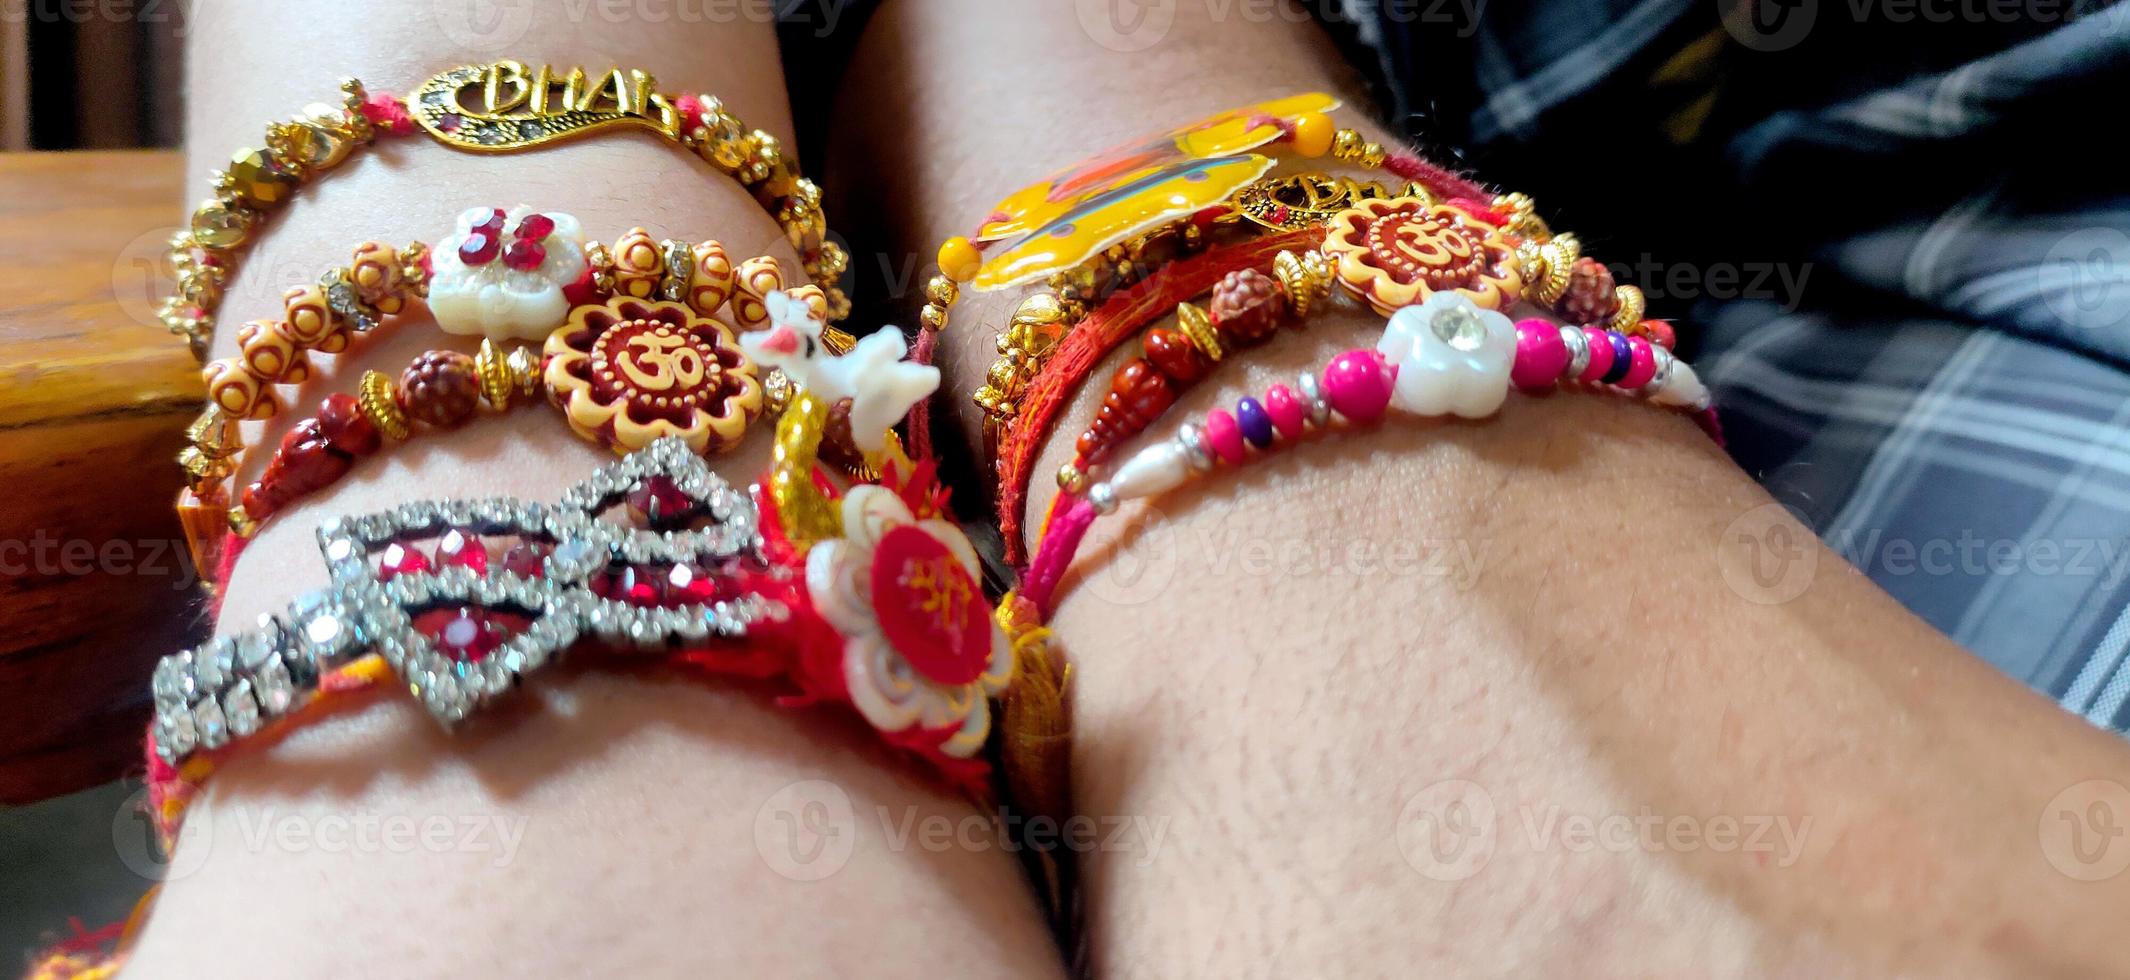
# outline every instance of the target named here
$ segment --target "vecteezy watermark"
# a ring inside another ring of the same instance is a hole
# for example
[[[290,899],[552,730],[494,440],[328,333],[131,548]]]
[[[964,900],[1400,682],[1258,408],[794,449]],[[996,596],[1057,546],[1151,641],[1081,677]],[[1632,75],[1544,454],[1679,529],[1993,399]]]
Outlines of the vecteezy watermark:
[[[831,34],[854,0],[431,0],[436,26],[455,44],[472,53],[491,54],[513,47],[526,36],[535,20],[543,17],[579,30],[587,24],[638,25],[650,30],[680,25],[751,23],[781,25],[785,30],[810,29],[817,38]]]
[[[2094,16],[2119,17],[2122,7],[2107,0],[1716,0],[1726,30],[1742,45],[1760,52],[1786,51],[1803,41],[1818,21],[1824,4],[1828,15],[1839,24],[1845,15],[1850,25],[1967,24],[1986,26],[2051,25]]]
[[[170,881],[196,872],[218,848],[236,847],[250,854],[447,855],[472,855],[494,868],[509,866],[522,844],[530,818],[524,816],[496,813],[384,813],[362,810],[343,813],[287,812],[273,806],[236,808],[227,823],[206,819],[183,821],[175,845],[166,851],[154,844],[146,789],[134,793],[113,817],[113,842],[122,864],[148,881]]]
[[[1171,31],[1180,5],[1188,5],[1193,17],[1219,23],[1231,21],[1304,25],[1320,20],[1346,20],[1354,12],[1347,0],[1074,0],[1081,31],[1098,46],[1123,54],[1145,50],[1165,39]],[[1488,0],[1373,0],[1364,15],[1386,24],[1426,26],[1432,33],[1448,33],[1463,39],[1476,32]]]
[[[2130,867],[2130,788],[2111,780],[2090,780],[2067,787],[2045,805],[2039,817],[2038,840],[2045,859],[2059,872],[2078,881],[2099,881],[2115,877]]]
[[[2130,578],[2130,538],[2076,537],[1988,537],[1966,529],[1925,538],[1890,535],[1877,528],[1843,528],[1828,532],[1819,541],[1850,565],[1879,581],[1916,577],[1978,577],[2091,578],[2110,589]],[[1818,571],[1821,547],[1810,530],[1779,503],[1767,503],[1747,511],[1727,526],[1717,542],[1718,565],[1726,583],[1738,596],[1759,604],[1780,604],[1796,598],[1810,586]]]
[[[1779,503],[1767,503],[1749,510],[1727,525],[1715,543],[1718,569],[1727,586],[1738,596],[1756,604],[1771,605],[1788,602],[1802,594],[1815,578],[1820,551],[1812,532]]]
[[[199,0],[0,0],[0,23],[61,23],[78,25],[92,23],[129,23],[159,28],[168,24],[170,37],[184,38],[189,32],[194,6]]]
[[[1646,252],[1630,263],[1617,261],[1605,263],[1619,283],[1635,283],[1648,300],[1675,308],[1700,299],[1723,300],[1758,300],[1776,302],[1786,311],[1795,311],[1803,304],[1803,294],[1814,269],[1813,264],[1765,261],[1695,263],[1662,261]]]
[[[2112,330],[2130,319],[2130,235],[2116,228],[2096,227],[2075,231],[2053,242],[2036,268],[2038,290],[2048,311],[2065,326],[2092,331]]]
[[[1645,805],[1634,812],[1588,813],[1571,811],[1557,804],[1524,804],[1517,807],[1513,826],[1505,827],[1490,793],[1474,782],[1454,778],[1430,784],[1406,799],[1393,835],[1399,851],[1415,870],[1434,880],[1452,882],[1468,879],[1482,871],[1502,847],[1520,844],[1526,851],[1577,854],[1680,853],[1767,854],[1775,868],[1790,868],[1802,855],[1814,818],[1774,814],[1664,815]],[[1521,837],[1504,837],[1504,830],[1521,830]]]
[[[0,539],[0,578],[38,577],[77,577],[95,574],[125,577],[169,578],[173,590],[188,589],[200,580],[184,541],[165,539],[112,539],[99,541],[61,537],[39,527],[25,538]]]
[[[805,780],[782,787],[758,809],[753,827],[757,852],[772,871],[790,880],[808,882],[829,878],[848,864],[863,837],[889,852],[1003,851],[1010,853],[1024,850],[1133,855],[1142,865],[1155,860],[1167,836],[1168,818],[1133,815],[1052,817],[1020,813],[1006,807],[995,812],[952,815],[928,811],[918,806],[873,806],[869,828],[843,788],[827,780]]]

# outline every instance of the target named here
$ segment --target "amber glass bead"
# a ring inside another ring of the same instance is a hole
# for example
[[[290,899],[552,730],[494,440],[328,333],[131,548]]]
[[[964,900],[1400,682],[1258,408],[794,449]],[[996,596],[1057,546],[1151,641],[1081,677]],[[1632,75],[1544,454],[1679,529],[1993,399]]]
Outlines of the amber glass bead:
[[[380,449],[382,437],[372,422],[364,415],[356,398],[346,393],[335,393],[326,398],[317,416],[321,432],[327,443],[340,452],[357,457],[370,455]]]
[[[1157,328],[1148,332],[1143,341],[1145,357],[1163,374],[1179,384],[1188,385],[1201,380],[1212,368],[1212,360],[1180,331],[1168,328]]]

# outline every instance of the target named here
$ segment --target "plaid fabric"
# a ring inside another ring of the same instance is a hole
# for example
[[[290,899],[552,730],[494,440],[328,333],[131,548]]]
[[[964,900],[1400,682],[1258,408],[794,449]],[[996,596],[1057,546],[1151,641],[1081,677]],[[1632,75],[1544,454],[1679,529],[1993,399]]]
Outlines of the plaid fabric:
[[[1540,203],[1578,213],[1577,231],[1633,225],[1632,237],[1610,241],[1677,257],[1755,255],[1810,272],[1809,286],[1793,296],[1699,300],[1685,319],[1698,336],[1697,362],[1717,392],[1735,458],[1844,557],[1925,620],[1998,667],[2103,727],[2130,732],[2130,340],[2130,200],[2117,163],[2091,145],[2094,115],[2130,80],[2130,8],[2027,8],[2023,21],[1976,24],[1893,23],[1883,7],[1797,0],[1785,20],[1746,8],[1725,23],[1708,0],[1496,0],[1460,32],[1398,19],[1383,3],[1349,0],[1345,18],[1378,66],[1387,105],[1469,151],[1491,175],[1519,158],[1576,159],[1611,200],[1579,196],[1572,179],[1550,185]],[[1657,194],[1720,201],[1724,219],[1650,216]],[[1620,145],[1640,147],[1631,166],[1609,166]]]

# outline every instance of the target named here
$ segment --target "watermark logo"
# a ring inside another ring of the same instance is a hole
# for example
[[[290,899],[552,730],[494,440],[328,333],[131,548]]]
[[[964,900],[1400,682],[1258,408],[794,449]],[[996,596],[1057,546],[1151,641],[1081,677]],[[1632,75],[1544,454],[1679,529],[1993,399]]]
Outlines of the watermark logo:
[[[757,812],[753,829],[756,849],[766,864],[779,875],[794,881],[810,882],[825,879],[840,871],[852,856],[856,846],[857,824],[851,798],[837,784],[824,780],[807,780],[789,784],[771,796]]]
[[[432,0],[432,14],[438,29],[454,44],[469,53],[492,54],[516,45],[529,31],[533,18],[530,0]]]
[[[1437,881],[1452,882],[1468,879],[1482,870],[1496,853],[1498,817],[1492,795],[1471,780],[1442,780],[1421,789],[1407,800],[1394,827],[1398,848],[1409,864],[1422,875]]]
[[[166,882],[186,878],[203,866],[213,847],[212,820],[183,821],[173,847],[166,851],[158,844],[148,788],[144,787],[130,794],[114,813],[111,828],[113,846],[120,864],[147,882]]]
[[[2049,801],[2040,814],[2038,829],[2039,844],[2045,858],[2058,872],[2078,881],[2093,882],[2114,878],[2130,866],[2130,788],[2111,780],[2089,780],[2066,788]]]
[[[2096,227],[2073,232],[2052,244],[2037,268],[2041,295],[2048,310],[2066,326],[2097,331],[2115,328],[2130,319],[2130,235],[2114,228]]]
[[[1723,579],[1734,593],[1755,604],[1774,605],[1794,600],[1810,586],[1816,574],[1819,552],[1813,535],[1783,505],[1770,502],[1747,511],[1725,527],[1716,546],[1718,564]]]
[[[1176,578],[1179,559],[1178,536],[1170,519],[1148,504],[1124,521],[1098,521],[1089,531],[1079,550],[1082,555],[1100,556],[1080,588],[1101,601],[1120,606],[1140,606],[1164,595]]]
[[[1148,49],[1165,39],[1174,23],[1176,0],[1075,0],[1076,13],[1082,29],[1088,38],[1101,47],[1119,53],[1131,53]]]
[[[1811,30],[1818,16],[1818,0],[1717,0],[1724,27],[1739,43],[1752,50],[1771,53],[1787,50],[1799,44]]]

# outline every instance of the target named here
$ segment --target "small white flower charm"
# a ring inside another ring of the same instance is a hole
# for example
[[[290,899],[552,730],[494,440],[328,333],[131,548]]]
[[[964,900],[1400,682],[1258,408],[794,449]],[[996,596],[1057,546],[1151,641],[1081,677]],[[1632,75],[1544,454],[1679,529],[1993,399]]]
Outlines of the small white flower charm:
[[[781,369],[792,382],[829,402],[851,397],[850,423],[853,441],[867,453],[877,453],[885,446],[885,433],[915,405],[937,389],[940,377],[937,368],[902,361],[906,348],[900,332],[889,326],[858,340],[855,347],[841,357],[830,354],[820,338],[826,324],[803,302],[778,289],[764,296],[769,328],[740,335],[741,349],[759,365]]]
[[[1506,399],[1517,343],[1516,331],[1508,316],[1483,308],[1458,293],[1445,291],[1432,294],[1421,304],[1403,307],[1392,314],[1377,349],[1397,371],[1392,403],[1404,411],[1423,416],[1454,414],[1472,419],[1493,415]]]
[[[969,758],[982,746],[990,728],[988,698],[1007,689],[1015,669],[1011,646],[980,591],[978,557],[964,534],[952,523],[936,517],[919,519],[899,494],[884,485],[867,484],[852,488],[841,501],[844,537],[816,543],[807,556],[806,584],[816,608],[845,637],[842,670],[851,700],[869,722],[885,733],[911,733],[912,728],[939,739],[938,749],[949,757]]]
[[[433,250],[432,271],[427,302],[440,328],[449,333],[487,337],[493,340],[542,340],[565,322],[572,305],[570,291],[589,275],[581,224],[572,216],[557,212],[537,212],[523,205],[509,211],[487,207],[469,209],[458,216],[454,233]]]

